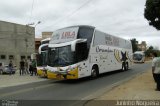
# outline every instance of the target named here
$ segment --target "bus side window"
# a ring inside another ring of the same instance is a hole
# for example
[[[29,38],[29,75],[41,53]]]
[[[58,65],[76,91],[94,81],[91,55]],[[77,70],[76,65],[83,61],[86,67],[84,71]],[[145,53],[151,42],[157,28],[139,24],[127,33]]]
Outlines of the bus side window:
[[[77,43],[76,46],[76,58],[77,62],[79,62],[87,59],[88,55],[87,53],[88,53],[87,45],[86,41],[85,43]]]

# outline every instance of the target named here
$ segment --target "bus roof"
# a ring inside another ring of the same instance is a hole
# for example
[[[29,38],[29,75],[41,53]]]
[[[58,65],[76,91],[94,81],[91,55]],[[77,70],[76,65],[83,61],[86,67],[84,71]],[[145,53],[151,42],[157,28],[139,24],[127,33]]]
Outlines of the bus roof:
[[[71,26],[65,27],[55,30],[56,31],[67,28],[76,27],[83,27],[94,28],[92,29],[96,28],[94,26],[86,25],[75,25]]]

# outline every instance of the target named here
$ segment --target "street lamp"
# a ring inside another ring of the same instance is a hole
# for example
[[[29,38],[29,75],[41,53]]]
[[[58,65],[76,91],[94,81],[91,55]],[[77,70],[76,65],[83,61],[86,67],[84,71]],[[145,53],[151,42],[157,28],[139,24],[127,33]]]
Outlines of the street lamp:
[[[26,26],[30,26],[35,25],[34,27],[36,27],[39,23],[40,25],[41,21],[39,21],[35,24],[34,22],[27,24],[26,25]]]
[[[35,23],[35,27],[42,22],[40,21],[38,21],[36,25]]]
[[[35,34],[34,30],[35,31],[36,26],[42,22],[40,21],[39,21],[35,24],[34,22],[26,24],[26,34],[28,35],[32,35],[34,31],[34,35],[35,35]],[[25,40],[26,48],[26,58],[28,54],[28,49],[29,45],[32,46],[33,46],[34,43],[31,43],[32,42],[31,40],[30,45],[29,43],[28,45],[29,41],[28,37],[30,36],[27,37],[23,40]],[[29,26],[33,26],[34,29],[30,28],[29,27]],[[36,40],[33,41],[34,42]]]
[[[39,21],[35,24],[34,22],[27,24],[26,23],[26,27],[31,26],[33,26],[35,29],[37,25],[41,23],[41,21]],[[28,33],[27,29],[26,28],[26,33]]]

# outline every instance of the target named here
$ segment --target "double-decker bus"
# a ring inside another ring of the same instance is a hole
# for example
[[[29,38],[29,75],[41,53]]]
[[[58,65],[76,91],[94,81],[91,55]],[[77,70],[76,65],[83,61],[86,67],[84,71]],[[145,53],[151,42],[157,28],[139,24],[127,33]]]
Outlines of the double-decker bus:
[[[45,68],[47,65],[48,56],[47,58],[48,54],[48,46],[50,39],[51,38],[47,38],[42,40],[41,41],[41,45],[40,45],[37,57],[37,73],[38,75],[43,77],[47,77],[47,70]]]
[[[97,77],[99,74],[116,70],[128,70],[129,68],[132,64],[132,46],[130,41],[102,32],[98,30],[94,27],[92,26],[81,25],[77,26],[73,26],[60,29],[56,30],[53,34],[48,46],[48,60],[47,73],[49,77],[49,78],[66,79],[77,79],[89,76],[93,77]]]

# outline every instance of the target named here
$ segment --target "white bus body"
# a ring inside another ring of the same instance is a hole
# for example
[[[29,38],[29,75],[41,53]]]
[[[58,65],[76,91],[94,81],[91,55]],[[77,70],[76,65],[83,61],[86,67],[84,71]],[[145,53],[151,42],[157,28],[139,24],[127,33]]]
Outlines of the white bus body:
[[[116,70],[121,70],[119,69],[127,70],[132,64],[132,46],[130,41],[114,36],[107,34],[97,30],[95,27],[89,26],[71,26],[73,27],[69,27],[61,29],[60,29],[54,32],[51,39],[49,43],[48,64],[47,69],[49,74],[52,78],[69,79],[77,79],[89,76],[95,77],[99,74]]]
[[[136,63],[144,63],[145,61],[145,55],[144,51],[137,51],[133,53],[133,61]]]

